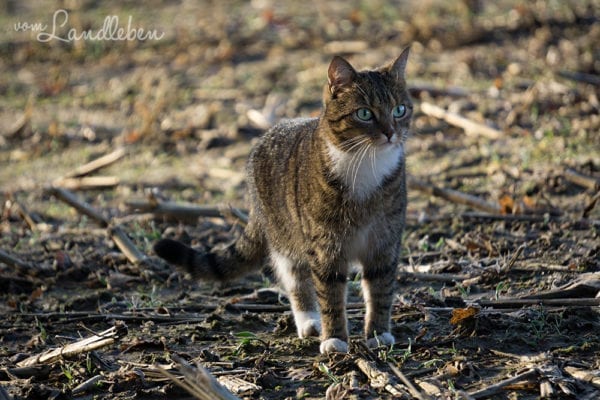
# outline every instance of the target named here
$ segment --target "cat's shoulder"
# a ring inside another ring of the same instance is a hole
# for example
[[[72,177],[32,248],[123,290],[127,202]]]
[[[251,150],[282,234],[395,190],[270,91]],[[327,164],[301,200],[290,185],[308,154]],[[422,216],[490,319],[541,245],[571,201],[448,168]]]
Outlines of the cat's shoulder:
[[[295,133],[303,131],[314,131],[318,125],[319,118],[294,118],[292,119],[284,119],[280,121],[271,128],[270,132],[277,134]]]

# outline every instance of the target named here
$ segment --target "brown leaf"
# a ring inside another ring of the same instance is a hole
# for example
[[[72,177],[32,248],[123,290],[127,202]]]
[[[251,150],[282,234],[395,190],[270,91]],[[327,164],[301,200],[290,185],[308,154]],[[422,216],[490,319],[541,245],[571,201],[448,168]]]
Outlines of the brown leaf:
[[[500,206],[500,210],[501,214],[512,214],[515,207],[515,203],[514,200],[511,196],[504,194],[498,201]]]
[[[40,287],[38,287],[31,293],[29,297],[29,301],[32,302],[41,297],[43,293],[43,289]]]
[[[525,195],[527,196],[524,196],[522,201],[526,208],[527,209],[531,210],[535,210],[537,207],[537,201],[534,197]]]
[[[454,309],[452,312],[452,316],[449,322],[453,325],[466,324],[464,323],[470,322],[479,314],[480,308],[470,306],[466,308]]]

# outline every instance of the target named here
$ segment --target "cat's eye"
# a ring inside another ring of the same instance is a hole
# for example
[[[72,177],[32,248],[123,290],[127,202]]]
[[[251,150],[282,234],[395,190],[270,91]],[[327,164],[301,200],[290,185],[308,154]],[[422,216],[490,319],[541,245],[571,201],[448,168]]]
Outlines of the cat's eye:
[[[393,117],[396,118],[401,118],[405,116],[407,112],[407,109],[405,105],[403,104],[401,104],[393,108],[392,113]]]
[[[373,113],[367,108],[361,108],[356,111],[356,115],[359,120],[364,121],[369,121],[373,119]]]

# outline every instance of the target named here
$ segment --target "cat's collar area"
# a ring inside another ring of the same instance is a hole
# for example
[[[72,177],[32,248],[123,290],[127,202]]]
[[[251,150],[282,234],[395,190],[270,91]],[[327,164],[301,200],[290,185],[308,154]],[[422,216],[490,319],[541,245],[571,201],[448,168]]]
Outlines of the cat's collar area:
[[[397,169],[400,162],[404,156],[404,148],[402,144],[399,140],[395,143],[387,143],[387,137],[385,145],[378,145],[370,143],[366,143],[350,151],[344,151],[329,140],[326,139],[327,153],[330,160],[330,173],[336,178],[340,180],[356,199],[363,200],[369,196]]]

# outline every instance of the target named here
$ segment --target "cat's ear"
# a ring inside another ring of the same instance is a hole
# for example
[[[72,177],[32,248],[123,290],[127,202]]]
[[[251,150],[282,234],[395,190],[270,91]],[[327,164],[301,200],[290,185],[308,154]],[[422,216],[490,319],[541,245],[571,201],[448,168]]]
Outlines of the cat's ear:
[[[390,71],[396,78],[396,79],[400,80],[405,78],[405,71],[407,63],[410,50],[410,46],[404,49],[400,55],[394,62],[390,67]]]
[[[352,83],[356,76],[356,72],[352,66],[343,58],[339,56],[335,56],[332,60],[329,67],[328,72],[329,91],[332,95],[341,88],[348,86]]]

